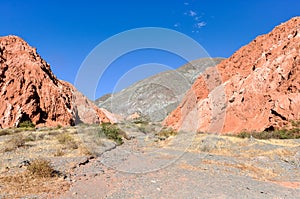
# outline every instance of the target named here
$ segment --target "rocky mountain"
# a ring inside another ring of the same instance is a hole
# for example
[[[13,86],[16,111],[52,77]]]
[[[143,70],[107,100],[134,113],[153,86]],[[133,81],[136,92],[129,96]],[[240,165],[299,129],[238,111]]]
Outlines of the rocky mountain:
[[[170,112],[176,108],[186,92],[190,87],[202,71],[207,67],[214,66],[222,61],[222,58],[205,58],[196,60],[181,67],[175,70],[166,71],[150,77],[138,82],[119,92],[110,95],[106,95],[95,101],[97,105],[122,116],[125,118],[134,115],[138,115],[143,116],[152,121],[162,121]]]
[[[215,67],[207,69],[205,73],[198,78],[187,93],[179,106],[164,120],[164,124],[177,130],[205,132],[233,133],[237,133],[244,130],[251,131],[260,131],[277,129],[288,125],[291,121],[300,119],[300,17],[296,17],[278,26],[268,34],[259,36],[247,45],[241,48],[229,58],[223,61]]]
[[[51,72],[50,65],[37,54],[36,49],[30,46],[23,40],[16,36],[8,36],[4,37],[0,37],[0,99],[1,103],[0,110],[0,128],[4,128],[17,126],[24,121],[30,121],[39,126],[73,125],[80,123],[91,123],[108,122],[114,120],[113,115],[104,109],[100,109],[79,92],[69,83],[57,79],[55,75]]]

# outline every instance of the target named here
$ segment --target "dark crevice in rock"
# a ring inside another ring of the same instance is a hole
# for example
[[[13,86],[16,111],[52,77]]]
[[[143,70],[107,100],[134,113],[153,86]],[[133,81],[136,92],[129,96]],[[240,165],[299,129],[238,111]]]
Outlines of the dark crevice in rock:
[[[28,114],[26,113],[22,113],[22,115],[19,121],[19,124],[23,122],[30,121],[28,122],[32,122]]]
[[[272,126],[270,126],[263,131],[270,132],[275,130],[274,126],[270,125]]]
[[[287,118],[275,111],[276,110],[271,109],[271,114],[272,114],[281,118],[282,120],[287,121]]]
[[[44,66],[41,67],[41,68],[48,76],[57,87],[58,80],[57,82],[57,79],[56,78],[49,69],[50,68],[48,68]]]
[[[5,73],[8,69],[8,65],[5,65],[0,72],[0,83],[3,82],[6,77]]]
[[[296,30],[293,36],[294,37],[296,37],[298,33],[298,31]]]
[[[287,80],[288,78],[288,80],[291,79],[292,73],[292,72],[291,70],[288,74]]]
[[[0,56],[2,56],[5,49],[5,47],[0,47]]]
[[[241,102],[244,102],[244,97],[242,97]]]

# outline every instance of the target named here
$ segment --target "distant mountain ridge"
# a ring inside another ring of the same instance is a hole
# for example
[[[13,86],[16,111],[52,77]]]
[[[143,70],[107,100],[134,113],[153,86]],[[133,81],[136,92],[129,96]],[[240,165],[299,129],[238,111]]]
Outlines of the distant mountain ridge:
[[[95,101],[97,105],[122,116],[125,118],[133,114],[137,113],[148,118],[152,121],[162,121],[172,110],[176,108],[186,92],[190,87],[202,71],[207,67],[214,66],[224,60],[223,58],[203,58],[191,62],[175,70],[164,71],[140,81],[116,93],[103,96]]]

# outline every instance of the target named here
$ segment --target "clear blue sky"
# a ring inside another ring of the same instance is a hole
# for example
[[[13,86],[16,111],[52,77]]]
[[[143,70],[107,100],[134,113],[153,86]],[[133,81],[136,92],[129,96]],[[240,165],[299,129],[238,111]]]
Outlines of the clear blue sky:
[[[55,75],[59,78],[73,83],[78,69],[85,58],[93,48],[106,39],[125,30],[142,27],[160,27],[173,29],[188,35],[200,43],[212,57],[228,57],[242,46],[248,43],[257,36],[269,32],[277,25],[295,16],[300,16],[300,0],[253,0],[249,1],[237,0],[151,0],[88,0],[84,1],[54,0],[37,1],[29,0],[24,1],[18,0],[0,0],[0,36],[13,34],[22,37],[31,45],[37,48],[38,52],[50,65]],[[147,53],[138,52],[129,54],[127,58],[122,58],[114,63],[116,68],[125,68],[123,72],[138,64],[144,64],[150,62],[156,62],[169,65],[176,68],[184,62],[165,53],[151,51]],[[107,79],[101,80],[97,93],[97,97],[112,91],[114,82],[119,78],[114,78],[111,74],[107,74]],[[112,71],[117,77],[118,70]]]

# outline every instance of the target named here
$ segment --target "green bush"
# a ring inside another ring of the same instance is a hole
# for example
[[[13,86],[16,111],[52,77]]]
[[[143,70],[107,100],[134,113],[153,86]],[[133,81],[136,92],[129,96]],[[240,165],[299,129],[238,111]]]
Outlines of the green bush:
[[[300,120],[292,120],[291,123],[293,127],[298,127],[296,128],[300,127]]]
[[[248,132],[244,131],[234,136],[236,136],[242,138],[249,138],[252,136],[253,138],[260,139],[299,139],[300,137],[300,129],[298,128],[294,128],[292,129],[283,129],[271,131],[253,132]]]
[[[123,144],[123,140],[121,134],[120,136],[121,132],[121,128],[120,130],[116,125],[108,123],[102,123],[100,127],[100,130],[98,134],[100,137],[103,133],[108,139],[110,139],[114,141],[119,145]]]
[[[239,134],[235,135],[240,138],[250,138],[252,134],[252,133],[244,131],[240,132]]]
[[[29,120],[21,122],[18,126],[20,128],[35,128],[35,124],[33,123]]]

